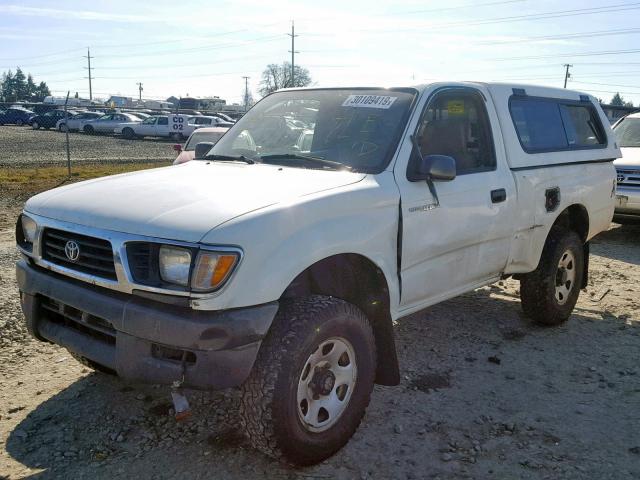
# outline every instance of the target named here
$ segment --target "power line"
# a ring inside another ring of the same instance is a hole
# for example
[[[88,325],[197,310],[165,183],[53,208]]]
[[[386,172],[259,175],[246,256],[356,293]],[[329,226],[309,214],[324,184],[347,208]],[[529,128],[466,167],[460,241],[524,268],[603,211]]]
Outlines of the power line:
[[[629,10],[640,9],[640,2],[633,2],[606,6],[566,10],[511,16],[489,18],[474,20],[444,23],[428,24],[420,28],[420,31],[427,33],[434,29],[455,27],[462,26],[470,26],[517,22],[524,21],[543,20],[548,19],[605,13],[610,13]],[[383,32],[392,33],[404,33],[416,30],[400,29],[395,29],[380,30],[364,29],[358,31],[371,31],[379,33]]]
[[[559,40],[579,38],[589,38],[605,36],[619,35],[640,33],[640,28],[632,28],[630,29],[621,29],[585,32],[581,32],[558,35],[549,35],[525,37],[514,39],[478,42],[477,45],[498,45],[518,43],[525,43],[548,40]]]
[[[640,49],[629,49],[625,50],[617,50],[601,51],[583,52],[565,53],[561,53],[546,55],[528,56],[512,57],[494,58],[488,59],[494,61],[511,61],[528,60],[552,58],[582,57],[587,56],[617,55],[640,53]]]
[[[21,61],[28,58],[47,58],[53,56],[61,55],[69,53],[74,53],[84,49],[82,47],[73,49],[45,54],[30,56],[12,57],[8,57],[0,58],[0,61],[12,61],[16,60]]]

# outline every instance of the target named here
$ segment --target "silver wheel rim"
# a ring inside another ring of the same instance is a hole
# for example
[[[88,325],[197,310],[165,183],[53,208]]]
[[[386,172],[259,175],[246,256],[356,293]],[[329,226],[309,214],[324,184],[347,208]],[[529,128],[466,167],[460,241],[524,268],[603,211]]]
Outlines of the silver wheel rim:
[[[341,337],[333,337],[322,342],[306,361],[299,378],[297,393],[297,409],[299,418],[306,430],[313,432],[322,432],[332,427],[344,412],[348,405],[357,380],[357,369],[355,352],[350,342]]]
[[[556,273],[555,286],[555,297],[558,304],[563,305],[567,302],[574,287],[576,275],[576,264],[574,255],[570,250],[566,250],[562,255],[558,264],[558,268]]]

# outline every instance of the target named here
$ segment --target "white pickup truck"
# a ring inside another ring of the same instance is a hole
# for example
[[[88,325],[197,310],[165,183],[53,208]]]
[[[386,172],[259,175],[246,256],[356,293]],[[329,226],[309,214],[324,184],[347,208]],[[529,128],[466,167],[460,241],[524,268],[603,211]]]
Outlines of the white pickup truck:
[[[574,91],[533,86],[475,83],[438,83],[409,88],[292,89],[276,92],[261,100],[209,150],[200,148],[197,160],[175,166],[86,181],[39,194],[28,201],[16,227],[17,243],[24,257],[17,263],[17,278],[28,329],[36,338],[62,345],[95,368],[109,370],[129,380],[210,389],[242,386],[241,421],[255,448],[297,466],[316,463],[338,451],[358,428],[375,384],[396,385],[400,380],[393,326],[396,320],[449,298],[510,276],[520,280],[522,307],[531,320],[547,326],[566,322],[587,279],[589,239],[609,227],[614,210],[616,178],[613,160],[621,155],[605,116],[594,98]],[[298,142],[302,133],[310,137],[302,150]]]

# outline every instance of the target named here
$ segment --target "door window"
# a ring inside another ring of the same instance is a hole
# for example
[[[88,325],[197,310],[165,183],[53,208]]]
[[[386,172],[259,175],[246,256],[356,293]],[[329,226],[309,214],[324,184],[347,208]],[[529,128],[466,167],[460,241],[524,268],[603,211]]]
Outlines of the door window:
[[[154,125],[156,120],[156,118],[154,117],[150,117],[148,118],[141,123],[144,125]]]
[[[163,125],[164,126],[168,125],[168,117],[159,117],[158,120],[157,124],[159,125]]]
[[[423,116],[417,135],[422,155],[445,155],[455,158],[458,175],[492,170],[496,168],[495,153],[489,120],[482,97],[474,91],[457,91],[439,93],[429,104]],[[411,161],[415,166],[416,158]]]

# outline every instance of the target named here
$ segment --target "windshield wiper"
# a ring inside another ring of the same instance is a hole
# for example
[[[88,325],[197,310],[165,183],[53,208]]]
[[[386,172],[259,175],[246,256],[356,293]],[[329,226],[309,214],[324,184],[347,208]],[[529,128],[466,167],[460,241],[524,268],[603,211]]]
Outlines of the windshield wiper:
[[[255,162],[254,160],[244,157],[246,156],[240,155],[236,156],[228,155],[210,154],[212,155],[206,155],[203,159],[207,160],[240,161],[249,164],[254,164]]]
[[[353,168],[351,166],[343,164],[339,162],[326,159],[322,157],[314,156],[310,156],[297,154],[287,153],[283,153],[279,154],[274,154],[264,155],[260,157],[261,162],[267,163],[271,160],[288,159],[308,161],[314,163],[333,167],[337,169],[346,169],[350,170]]]

